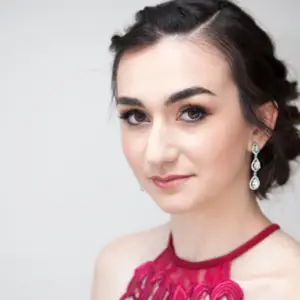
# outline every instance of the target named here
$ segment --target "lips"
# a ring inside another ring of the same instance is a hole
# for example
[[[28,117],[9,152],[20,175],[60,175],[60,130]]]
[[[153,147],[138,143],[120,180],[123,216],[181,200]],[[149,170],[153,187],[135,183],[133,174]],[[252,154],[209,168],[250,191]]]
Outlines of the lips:
[[[175,188],[181,185],[187,181],[193,176],[191,175],[167,175],[169,176],[162,177],[158,176],[154,176],[151,178],[154,184],[158,187],[162,189],[166,189]]]

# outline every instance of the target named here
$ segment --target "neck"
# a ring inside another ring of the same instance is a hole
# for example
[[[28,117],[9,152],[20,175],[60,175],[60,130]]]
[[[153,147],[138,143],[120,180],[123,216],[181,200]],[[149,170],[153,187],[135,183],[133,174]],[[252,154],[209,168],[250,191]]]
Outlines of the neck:
[[[170,223],[176,255],[182,259],[189,261],[202,261],[224,255],[230,252],[251,238],[272,223],[262,214],[254,194],[247,190],[234,195],[231,193],[226,196],[222,195],[221,200],[210,199],[204,202],[209,204],[202,205],[198,210],[182,215],[173,215]]]

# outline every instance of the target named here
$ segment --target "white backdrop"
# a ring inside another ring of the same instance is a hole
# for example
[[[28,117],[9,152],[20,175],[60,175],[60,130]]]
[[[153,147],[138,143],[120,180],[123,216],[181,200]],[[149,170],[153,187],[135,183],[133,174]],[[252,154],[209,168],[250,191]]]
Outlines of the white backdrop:
[[[122,155],[119,138],[118,124],[110,104],[110,75],[111,57],[108,51],[110,35],[130,22],[135,10],[158,1],[151,0],[108,0],[1,0],[0,7],[0,189],[0,300],[76,300],[89,299],[94,260],[99,250],[110,240],[117,236],[144,228],[161,222],[167,219],[139,188]],[[293,75],[300,74],[300,47],[299,20],[300,2],[296,0],[245,0],[241,3],[258,17],[261,24],[271,31],[278,44],[278,53],[290,63]],[[278,191],[273,201],[262,204],[268,215],[281,224],[284,229],[300,240],[300,172],[298,171],[284,191]]]

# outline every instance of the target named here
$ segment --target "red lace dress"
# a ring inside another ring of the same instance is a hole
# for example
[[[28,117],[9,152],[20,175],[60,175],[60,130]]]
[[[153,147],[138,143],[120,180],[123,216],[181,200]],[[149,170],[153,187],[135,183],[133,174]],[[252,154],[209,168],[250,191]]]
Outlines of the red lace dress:
[[[244,293],[240,286],[234,281],[230,279],[230,267],[232,261],[256,245],[275,231],[280,228],[278,224],[272,224],[241,246],[228,254],[217,258],[200,262],[189,262],[181,259],[176,256],[171,235],[169,240],[168,247],[153,261],[146,262],[135,270],[134,275],[127,288],[126,292],[121,298],[121,300],[170,300],[174,299],[179,300],[240,300],[244,299]]]

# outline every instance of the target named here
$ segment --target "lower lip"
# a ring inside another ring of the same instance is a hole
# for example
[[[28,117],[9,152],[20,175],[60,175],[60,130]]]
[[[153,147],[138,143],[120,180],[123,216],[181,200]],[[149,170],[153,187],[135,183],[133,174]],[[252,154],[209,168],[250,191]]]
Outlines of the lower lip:
[[[180,186],[186,182],[192,177],[190,176],[186,177],[184,177],[171,180],[167,181],[162,181],[154,179],[152,180],[153,182],[158,188],[163,189],[172,189],[176,188]]]

